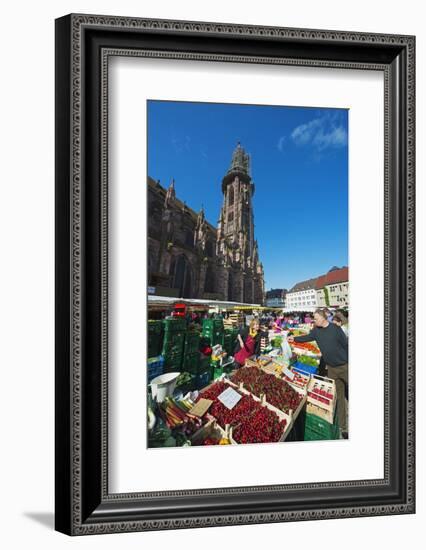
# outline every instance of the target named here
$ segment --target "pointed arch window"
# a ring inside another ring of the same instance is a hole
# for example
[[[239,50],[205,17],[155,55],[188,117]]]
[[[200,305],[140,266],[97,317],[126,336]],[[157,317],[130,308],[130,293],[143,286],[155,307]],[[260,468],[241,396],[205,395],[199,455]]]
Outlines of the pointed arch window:
[[[234,188],[231,186],[230,186],[228,194],[228,206],[232,206],[234,203]]]
[[[192,289],[193,275],[189,260],[183,254],[172,260],[170,268],[171,287],[179,290],[179,297],[184,298],[190,298],[192,295]]]
[[[204,289],[205,293],[214,293],[215,291],[215,282],[213,270],[210,264],[207,268],[205,281],[205,285]]]

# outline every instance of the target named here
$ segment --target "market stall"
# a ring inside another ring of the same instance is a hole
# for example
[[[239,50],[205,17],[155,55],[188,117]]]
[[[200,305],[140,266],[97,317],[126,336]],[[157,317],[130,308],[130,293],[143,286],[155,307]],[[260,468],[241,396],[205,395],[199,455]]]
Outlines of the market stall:
[[[207,316],[200,319],[196,329],[185,317],[168,316],[163,320],[148,320],[148,397],[150,426],[148,432],[149,447],[261,443],[326,439],[335,439],[340,436],[335,423],[336,394],[333,381],[316,376],[321,353],[315,343],[287,343],[288,330],[275,328],[267,331],[262,353],[246,360],[244,366],[237,368],[232,358],[239,330],[245,318],[241,304],[228,304],[222,311],[225,315]],[[292,327],[292,333],[306,334],[306,327]]]

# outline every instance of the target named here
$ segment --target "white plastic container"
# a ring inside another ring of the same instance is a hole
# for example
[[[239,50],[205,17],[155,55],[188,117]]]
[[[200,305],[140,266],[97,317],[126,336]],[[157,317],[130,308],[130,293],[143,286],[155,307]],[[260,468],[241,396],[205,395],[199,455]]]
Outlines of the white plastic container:
[[[171,372],[156,377],[150,382],[152,393],[152,397],[160,403],[167,397],[173,395],[174,390],[176,386],[177,379],[180,373],[178,372]]]

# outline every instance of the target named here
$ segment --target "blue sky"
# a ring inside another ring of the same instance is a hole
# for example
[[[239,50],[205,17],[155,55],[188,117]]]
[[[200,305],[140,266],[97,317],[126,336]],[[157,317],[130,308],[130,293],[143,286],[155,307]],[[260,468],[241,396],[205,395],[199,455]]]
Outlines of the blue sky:
[[[259,244],[259,255],[264,267],[266,291],[272,288],[291,288],[295,283],[324,273],[334,266],[348,265],[348,111],[341,109],[223,104],[149,100],[148,107],[148,174],[166,187],[174,177],[177,196],[198,212],[203,203],[207,220],[216,226],[222,202],[221,181],[230,165],[232,153],[238,141],[251,156],[251,174],[256,187],[253,199],[255,234]]]

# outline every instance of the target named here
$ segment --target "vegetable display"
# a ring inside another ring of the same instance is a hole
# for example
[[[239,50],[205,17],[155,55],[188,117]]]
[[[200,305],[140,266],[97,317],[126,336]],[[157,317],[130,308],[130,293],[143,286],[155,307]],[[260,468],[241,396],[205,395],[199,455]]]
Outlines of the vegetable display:
[[[297,360],[301,363],[310,366],[317,367],[319,363],[318,360],[312,357],[301,355],[300,355]]]
[[[176,384],[177,387],[184,385],[192,381],[193,377],[194,376],[190,373],[188,372],[182,372],[177,379]]]
[[[172,429],[178,427],[181,433],[185,436],[190,436],[201,426],[202,420],[194,416],[189,414],[189,410],[193,407],[194,403],[189,399],[183,400],[176,400],[170,397],[166,397],[164,401],[158,405],[158,412],[168,428]]]
[[[319,353],[319,348],[315,345],[310,342],[299,342],[293,341],[290,346],[301,349],[317,354]]]

